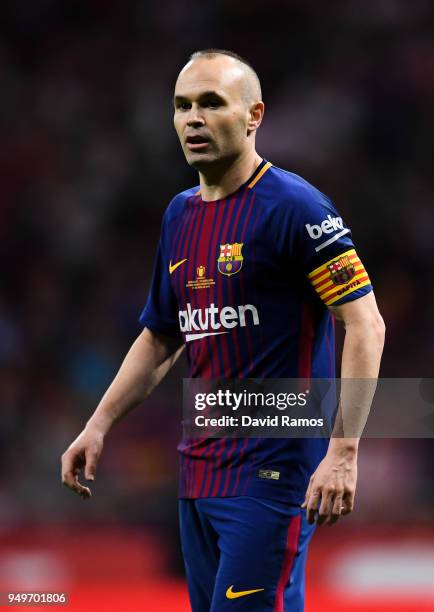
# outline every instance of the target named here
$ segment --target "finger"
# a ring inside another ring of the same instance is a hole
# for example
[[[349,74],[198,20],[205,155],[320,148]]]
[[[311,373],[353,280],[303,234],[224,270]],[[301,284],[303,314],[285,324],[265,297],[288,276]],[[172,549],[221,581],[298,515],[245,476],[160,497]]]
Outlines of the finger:
[[[336,489],[333,500],[331,514],[327,522],[328,525],[332,525],[335,524],[341,515],[343,508],[344,482],[344,478],[342,473],[338,473],[336,480]]]
[[[74,481],[75,487],[74,489],[82,498],[87,499],[91,497],[92,496],[91,491],[88,487],[82,485],[79,480],[80,468],[75,471]]]
[[[69,470],[62,473],[62,482],[65,486],[73,489],[75,486],[75,476],[73,471]]]
[[[315,517],[320,503],[320,489],[313,487],[311,492],[309,498],[306,508],[307,514],[307,522],[312,525],[315,521]]]
[[[75,484],[75,477],[76,471],[78,467],[78,457],[74,457],[69,453],[67,452],[62,455],[61,462],[61,476],[63,484],[68,487],[73,488]]]
[[[91,490],[87,487],[82,485],[77,478],[74,491],[84,499],[88,499],[92,497],[92,495]]]
[[[314,479],[313,475],[312,475],[309,481],[309,483],[306,491],[305,498],[304,502],[302,503],[301,508],[306,508],[310,495],[310,494],[312,487],[313,479]]]
[[[357,469],[353,468],[352,470],[347,470],[345,477],[345,482],[343,500],[343,507],[342,514],[348,514],[352,512],[354,508],[355,496],[356,491],[357,473]]]
[[[355,491],[351,490],[347,491],[346,491],[343,497],[342,507],[342,515],[346,515],[350,513],[354,510]]]
[[[342,513],[343,507],[343,496],[342,492],[338,492],[335,496],[333,502],[332,511],[330,516],[327,522],[328,525],[332,525],[336,523]]]
[[[96,474],[96,470],[98,458],[97,452],[93,451],[86,451],[85,477],[87,480],[94,481]]]
[[[87,499],[91,497],[91,492],[89,488],[82,485],[81,484],[78,479],[78,474],[71,471],[65,473],[62,478],[63,484],[82,497],[82,498]]]
[[[82,486],[78,479],[82,466],[84,462],[82,457],[78,454],[66,452],[62,457],[62,483],[76,493],[86,499],[91,497],[91,492],[89,488]]]
[[[84,464],[84,457],[81,453],[76,451],[68,450],[62,455],[61,460],[61,465],[62,473],[73,472],[78,468],[79,470]]]
[[[324,524],[330,518],[332,510],[333,501],[334,489],[324,487],[322,491],[321,498],[321,503],[318,512],[317,520],[317,524],[320,525]]]

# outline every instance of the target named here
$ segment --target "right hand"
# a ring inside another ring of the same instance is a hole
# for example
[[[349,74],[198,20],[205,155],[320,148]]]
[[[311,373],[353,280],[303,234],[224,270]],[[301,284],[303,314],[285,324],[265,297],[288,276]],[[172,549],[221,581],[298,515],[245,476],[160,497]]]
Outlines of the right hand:
[[[101,432],[85,428],[63,454],[61,458],[62,471],[62,483],[84,499],[89,499],[92,495],[90,489],[79,482],[79,475],[84,467],[84,477],[89,481],[94,481],[96,472],[96,466],[103,447],[104,436]]]

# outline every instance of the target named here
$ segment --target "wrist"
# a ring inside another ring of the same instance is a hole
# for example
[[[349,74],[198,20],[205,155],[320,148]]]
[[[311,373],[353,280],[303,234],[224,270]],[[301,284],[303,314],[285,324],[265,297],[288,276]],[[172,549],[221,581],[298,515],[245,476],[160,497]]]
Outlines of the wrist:
[[[340,438],[331,438],[329,443],[328,452],[330,452],[342,456],[350,457],[352,456],[357,457],[358,451],[359,442],[359,438]]]
[[[87,431],[100,436],[104,438],[111,428],[113,424],[112,420],[106,417],[103,417],[99,415],[93,415],[86,424],[85,429]]]

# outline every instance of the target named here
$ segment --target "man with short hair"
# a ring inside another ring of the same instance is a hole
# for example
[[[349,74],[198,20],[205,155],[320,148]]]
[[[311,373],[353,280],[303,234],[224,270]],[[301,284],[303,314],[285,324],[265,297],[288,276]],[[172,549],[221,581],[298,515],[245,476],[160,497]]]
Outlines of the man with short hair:
[[[376,305],[369,278],[357,255],[347,227],[328,198],[299,176],[275,167],[256,153],[255,138],[264,114],[260,83],[254,69],[242,58],[229,51],[212,49],[194,53],[177,78],[174,99],[174,124],[188,163],[199,172],[200,185],[176,195],[165,212],[150,292],[140,319],[144,329],[132,346],[114,380],[86,426],[62,457],[62,482],[83,497],[90,497],[90,490],[78,481],[82,467],[88,480],[93,480],[103,441],[111,426],[133,407],[142,402],[158,384],[185,347],[192,378],[334,378],[334,317],[344,322],[346,331],[341,370],[342,378],[377,379],[384,339],[384,325]],[[329,441],[323,438],[208,438],[184,439],[180,444],[180,522],[182,547],[193,612],[223,612],[227,610],[301,612],[304,608],[304,570],[308,545],[315,523],[332,524],[353,509],[356,482],[358,438],[334,437]],[[352,403],[351,392],[345,400]]]

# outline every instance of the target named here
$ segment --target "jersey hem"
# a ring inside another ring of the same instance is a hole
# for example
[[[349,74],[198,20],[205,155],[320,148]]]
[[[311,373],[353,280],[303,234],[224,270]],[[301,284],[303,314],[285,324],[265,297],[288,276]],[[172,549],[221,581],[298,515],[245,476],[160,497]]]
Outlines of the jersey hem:
[[[267,499],[283,502],[296,506],[301,506],[304,500],[305,495],[305,491],[283,490],[279,492],[275,491],[266,491],[261,488],[257,490],[256,488],[254,489],[248,490],[241,493],[228,494],[224,495],[191,496],[183,495],[178,495],[178,499],[192,500],[199,499],[208,499],[242,497],[251,497]]]

